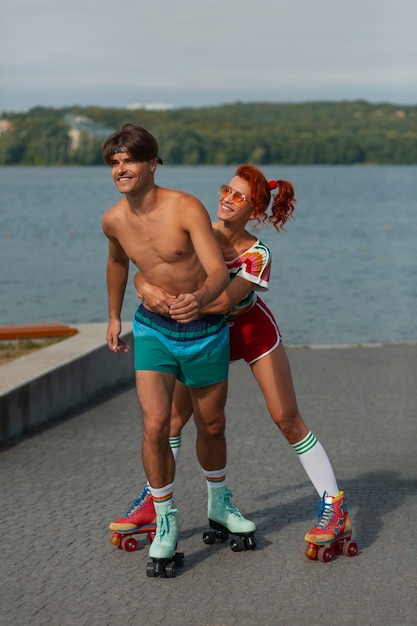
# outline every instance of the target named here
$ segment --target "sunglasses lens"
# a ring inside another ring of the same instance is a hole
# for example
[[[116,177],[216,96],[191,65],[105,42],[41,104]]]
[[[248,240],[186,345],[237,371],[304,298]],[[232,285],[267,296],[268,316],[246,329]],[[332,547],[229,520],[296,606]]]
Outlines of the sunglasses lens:
[[[241,207],[240,206],[244,205],[247,200],[245,196],[241,193],[237,191],[233,191],[231,187],[227,185],[221,185],[219,189],[219,194],[220,198],[224,198],[227,196],[231,195],[232,202],[237,206]]]
[[[244,195],[239,192],[234,192],[232,195],[232,199],[233,203],[237,205],[237,206],[241,206],[245,203],[246,199]]]

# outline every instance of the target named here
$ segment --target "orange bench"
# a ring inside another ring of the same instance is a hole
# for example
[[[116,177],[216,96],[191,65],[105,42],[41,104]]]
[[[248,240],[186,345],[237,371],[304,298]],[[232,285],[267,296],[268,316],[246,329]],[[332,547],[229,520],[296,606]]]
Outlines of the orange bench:
[[[12,340],[36,338],[55,337],[64,337],[74,335],[78,333],[78,329],[62,324],[38,324],[18,325],[0,326],[0,340]]]

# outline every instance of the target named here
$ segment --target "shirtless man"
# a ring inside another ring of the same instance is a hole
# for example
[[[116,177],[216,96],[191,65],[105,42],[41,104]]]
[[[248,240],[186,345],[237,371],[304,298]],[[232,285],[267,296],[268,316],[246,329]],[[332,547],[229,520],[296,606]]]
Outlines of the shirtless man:
[[[245,519],[231,503],[226,485],[226,452],[224,407],[226,400],[229,352],[227,320],[223,314],[201,315],[200,310],[218,296],[228,284],[228,272],[213,234],[210,218],[204,206],[193,196],[184,192],[160,187],[155,184],[154,175],[159,161],[157,140],[144,128],[126,124],[103,143],[103,158],[110,167],[114,183],[124,197],[104,214],[102,226],[109,243],[107,278],[109,320],[106,337],[109,348],[115,352],[126,352],[130,347],[120,339],[121,313],[130,261],[142,272],[144,279],[174,294],[171,305],[161,314],[146,310],[146,300],[140,304],[133,320],[136,387],[143,420],[142,458],[157,516],[157,532],[148,552],[155,565],[154,575],[164,574],[164,564],[173,559],[178,537],[177,511],[173,503],[175,464],[169,442],[170,416],[175,380],[179,380],[190,388],[197,431],[197,455],[210,490],[219,494],[219,498],[211,497],[208,514],[227,523],[230,516],[234,522],[234,532],[253,533],[256,524]],[[181,322],[170,318],[170,308],[174,305],[177,319],[181,314]]]

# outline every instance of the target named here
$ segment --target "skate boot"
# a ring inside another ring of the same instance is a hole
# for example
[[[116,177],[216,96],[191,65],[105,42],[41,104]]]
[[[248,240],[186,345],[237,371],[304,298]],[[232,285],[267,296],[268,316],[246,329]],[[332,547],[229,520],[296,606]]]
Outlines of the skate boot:
[[[179,535],[177,516],[177,510],[170,505],[158,506],[157,523],[157,528],[155,538],[150,547],[149,552],[149,556],[153,560],[147,563],[146,573],[148,577],[156,577],[160,576],[169,577],[174,577],[176,574],[176,566],[182,566],[184,562],[184,554],[175,552]]]
[[[239,510],[230,502],[230,498],[234,495],[225,487],[208,489],[208,511],[209,525],[214,530],[203,532],[203,541],[207,544],[213,544],[217,541],[222,542],[228,541],[229,533],[235,536],[230,541],[230,546],[233,551],[254,550],[256,546],[256,540],[254,534],[256,527],[253,522],[243,517]]]
[[[113,536],[109,541],[114,545],[130,552],[136,550],[137,546],[137,540],[131,535],[138,534],[146,534],[149,543],[151,543],[155,535],[156,527],[156,515],[152,497],[148,486],[146,486],[139,497],[132,504],[123,517],[112,522],[109,527],[113,532]]]
[[[308,544],[304,554],[312,560],[318,559],[324,562],[330,562],[335,554],[344,554],[347,556],[356,556],[358,549],[357,543],[351,541],[352,527],[344,497],[344,492],[340,491],[337,497],[330,497],[325,493],[316,506],[316,513],[318,521],[305,536],[305,540]]]

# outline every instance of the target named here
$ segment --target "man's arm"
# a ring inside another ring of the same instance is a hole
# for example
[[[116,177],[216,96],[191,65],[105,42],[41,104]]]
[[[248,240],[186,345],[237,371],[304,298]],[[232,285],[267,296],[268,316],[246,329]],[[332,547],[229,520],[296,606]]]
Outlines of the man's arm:
[[[221,293],[219,297],[201,309],[203,314],[222,313],[228,313],[232,307],[243,300],[254,288],[254,284],[247,280],[238,276],[231,280],[226,289]]]
[[[192,242],[197,255],[206,273],[206,278],[203,284],[194,294],[199,300],[201,308],[210,303],[222,293],[229,283],[229,275],[220,248],[214,235],[210,218],[203,206],[202,210],[198,212],[196,216],[189,215],[189,231]]]
[[[109,321],[106,336],[107,343],[110,349],[116,352],[127,352],[130,346],[119,338],[121,331],[121,314],[125,291],[128,278],[129,266],[129,259],[116,239],[109,238],[109,244],[107,268],[107,285],[108,299]]]
[[[219,247],[215,238],[209,216],[203,205],[197,199],[193,198],[193,202],[188,201],[187,209],[182,212],[184,222],[182,226],[189,234],[198,258],[206,273],[206,277],[201,287],[191,294],[179,294],[170,308],[170,316],[181,322],[187,322],[196,319],[200,314],[202,308],[214,300],[227,287],[229,280],[228,272]]]

